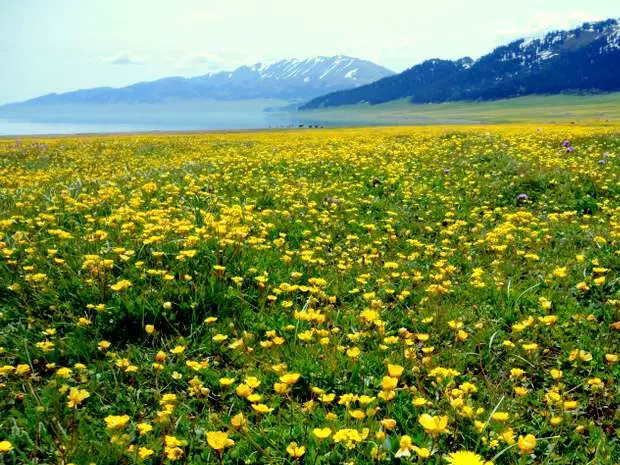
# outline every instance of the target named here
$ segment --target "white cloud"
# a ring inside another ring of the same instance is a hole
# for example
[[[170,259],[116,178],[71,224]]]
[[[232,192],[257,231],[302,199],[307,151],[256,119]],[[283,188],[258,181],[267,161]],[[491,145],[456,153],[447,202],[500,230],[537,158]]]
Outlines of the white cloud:
[[[117,65],[133,65],[146,63],[143,57],[126,52],[120,52],[114,56],[110,57],[99,57],[99,61]]]
[[[508,37],[526,37],[540,34],[548,31],[569,29],[577,26],[585,22],[590,22],[599,20],[603,18],[582,11],[572,10],[574,11],[556,12],[536,12],[527,23],[518,25],[504,23],[496,31],[497,34]]]

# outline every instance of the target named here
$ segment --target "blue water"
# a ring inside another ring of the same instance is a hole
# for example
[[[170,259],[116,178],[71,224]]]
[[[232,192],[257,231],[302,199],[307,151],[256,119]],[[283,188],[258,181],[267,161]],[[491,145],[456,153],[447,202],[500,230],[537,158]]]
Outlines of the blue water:
[[[0,119],[0,135],[4,136],[61,134],[102,133],[131,132],[140,132],[157,130],[159,126],[145,125],[123,124],[104,124],[82,123],[37,122]]]
[[[182,131],[252,129],[287,127],[300,124],[299,115],[289,111],[266,111],[265,109],[286,105],[286,101],[257,100],[228,102],[214,101],[166,103],[164,104],[115,104],[93,105],[67,105],[0,109],[0,135],[6,136],[29,135],[98,133],[148,132],[153,131]]]

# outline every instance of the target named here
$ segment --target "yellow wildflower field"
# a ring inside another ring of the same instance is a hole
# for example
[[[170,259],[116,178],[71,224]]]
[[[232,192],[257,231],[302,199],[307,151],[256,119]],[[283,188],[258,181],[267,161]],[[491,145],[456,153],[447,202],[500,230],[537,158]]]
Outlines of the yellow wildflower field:
[[[618,364],[620,237],[620,127],[509,125],[378,128],[202,134],[97,136],[0,141],[0,460],[6,463],[77,464],[195,464],[216,463],[323,464],[416,463],[466,465],[489,464],[612,464],[620,462]]]

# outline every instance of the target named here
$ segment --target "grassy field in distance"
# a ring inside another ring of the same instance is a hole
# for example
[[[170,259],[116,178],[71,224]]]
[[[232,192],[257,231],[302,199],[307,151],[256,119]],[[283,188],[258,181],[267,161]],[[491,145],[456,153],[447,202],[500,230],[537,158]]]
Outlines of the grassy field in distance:
[[[438,104],[411,104],[405,99],[378,105],[363,104],[299,112],[301,119],[309,121],[319,121],[329,124],[397,125],[418,124],[474,123],[512,123],[517,122],[566,123],[574,121],[582,123],[602,123],[620,120],[620,93],[594,95],[574,95],[530,96],[510,99],[482,102],[454,102]]]

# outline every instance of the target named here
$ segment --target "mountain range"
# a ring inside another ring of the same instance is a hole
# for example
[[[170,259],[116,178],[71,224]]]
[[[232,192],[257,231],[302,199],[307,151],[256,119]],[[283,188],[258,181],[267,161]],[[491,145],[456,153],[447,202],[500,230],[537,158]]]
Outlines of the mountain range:
[[[523,96],[533,94],[554,94],[564,92],[607,92],[620,90],[620,21],[615,18],[604,21],[584,24],[572,30],[552,32],[538,38],[520,39],[498,48],[476,60],[467,57],[457,60],[430,59],[401,73],[354,89],[338,91],[316,98],[301,106],[301,110],[363,103],[377,104],[407,97],[413,103],[436,103],[461,100],[488,100]]]
[[[230,72],[218,72],[191,78],[171,77],[149,82],[143,82],[120,88],[101,87],[58,94],[53,93],[8,106],[22,106],[73,104],[146,103],[207,99],[224,100],[276,99],[304,101],[337,90],[348,89],[373,82],[394,74],[392,71],[368,61],[341,55],[330,57],[316,57],[303,60],[295,59],[286,59],[270,65],[256,64],[252,66],[242,66]]]
[[[58,106],[114,104],[142,104],[180,102],[198,102],[202,100],[245,101],[264,99],[283,100],[293,104],[283,108],[313,109],[362,103],[377,104],[405,98],[414,103],[435,103],[464,100],[492,100],[536,94],[546,94],[620,91],[620,19],[608,20],[585,24],[571,30],[551,32],[541,37],[515,40],[477,59],[466,57],[457,60],[429,59],[398,74],[371,62],[342,55],[301,59],[285,59],[269,65],[260,64],[188,78],[170,77],[148,82],[142,82],[119,88],[101,87],[58,94],[52,93],[23,102],[0,106],[4,114],[13,110],[39,112],[42,107],[52,109]]]

